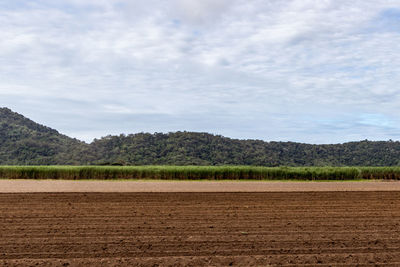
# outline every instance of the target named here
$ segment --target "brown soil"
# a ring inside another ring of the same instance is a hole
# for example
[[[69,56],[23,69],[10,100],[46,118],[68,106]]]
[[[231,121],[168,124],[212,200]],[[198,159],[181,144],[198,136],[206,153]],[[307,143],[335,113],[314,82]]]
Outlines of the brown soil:
[[[116,181],[90,181],[86,180],[82,181],[64,180],[0,180],[0,193],[51,192],[151,192],[305,192],[328,191],[400,191],[400,181],[357,181],[345,182],[341,181],[319,182],[299,182],[287,181],[283,182],[279,181],[174,181],[144,180],[134,181],[130,180]]]
[[[279,265],[294,266],[303,265],[314,266],[386,264],[393,266],[400,266],[400,192],[362,192],[220,193],[58,193],[0,194],[0,266],[202,266],[268,266]]]

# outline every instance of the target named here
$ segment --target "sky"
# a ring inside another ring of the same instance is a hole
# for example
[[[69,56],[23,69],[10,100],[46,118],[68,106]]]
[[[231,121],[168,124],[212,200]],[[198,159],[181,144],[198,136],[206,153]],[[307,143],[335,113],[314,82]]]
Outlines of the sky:
[[[267,141],[291,141],[316,144],[368,140],[400,140],[400,1],[395,0],[132,0],[0,0],[0,107],[7,107],[37,122],[56,129],[62,133],[88,142],[109,134],[187,131],[206,132],[242,139],[259,139]]]

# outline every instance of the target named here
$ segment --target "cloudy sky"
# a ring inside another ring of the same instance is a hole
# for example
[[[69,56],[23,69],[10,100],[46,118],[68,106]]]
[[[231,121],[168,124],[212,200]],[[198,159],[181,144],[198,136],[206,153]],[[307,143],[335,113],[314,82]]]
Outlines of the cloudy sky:
[[[182,130],[216,133],[235,138],[316,143],[338,143],[356,140],[400,140],[400,0],[138,0],[1,0],[0,5],[0,107],[7,107],[32,119],[73,137],[87,141],[110,134],[145,132],[166,132]]]

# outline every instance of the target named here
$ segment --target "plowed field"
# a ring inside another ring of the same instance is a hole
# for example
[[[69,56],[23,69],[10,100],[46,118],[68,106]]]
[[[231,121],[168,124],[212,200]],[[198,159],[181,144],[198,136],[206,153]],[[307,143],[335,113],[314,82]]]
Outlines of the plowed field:
[[[341,192],[199,193],[32,193],[0,194],[0,266],[142,266],[263,266],[284,265],[289,266],[306,265],[313,266],[386,264],[400,267],[400,192]]]

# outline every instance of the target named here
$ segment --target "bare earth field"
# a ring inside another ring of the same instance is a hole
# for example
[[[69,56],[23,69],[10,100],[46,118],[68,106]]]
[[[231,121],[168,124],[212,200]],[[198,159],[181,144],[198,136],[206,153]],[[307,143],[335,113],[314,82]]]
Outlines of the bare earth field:
[[[213,266],[299,266],[332,266],[379,265],[400,266],[400,191],[362,191],[332,192],[233,192],[149,193],[143,192],[125,193],[0,193],[0,266]]]
[[[146,180],[111,180],[107,181],[101,180],[6,180],[0,180],[0,193],[12,193],[53,192],[115,192],[216,192],[299,192],[334,191],[400,191],[400,181],[337,181],[319,182],[308,181],[304,182],[282,181],[211,181],[190,181]]]

